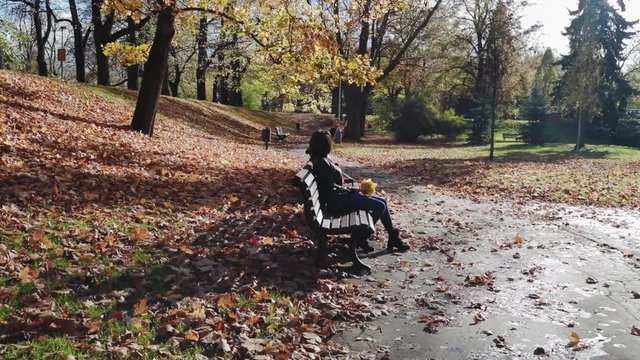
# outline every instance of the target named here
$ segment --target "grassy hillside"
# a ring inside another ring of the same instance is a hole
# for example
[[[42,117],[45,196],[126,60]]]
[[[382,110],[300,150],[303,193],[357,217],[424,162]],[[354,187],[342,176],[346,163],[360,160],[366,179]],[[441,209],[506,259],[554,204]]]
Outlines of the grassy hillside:
[[[316,270],[309,266],[311,246],[289,181],[301,162],[276,149],[265,151],[256,139],[263,125],[289,125],[281,116],[187,100],[163,98],[153,139],[128,130],[134,95],[130,92],[62,82],[14,72],[0,71],[0,345],[1,359],[136,358],[195,358],[199,355],[243,358],[254,352],[285,357],[302,348],[301,333],[315,333],[322,337],[313,343],[325,350],[336,327],[332,319],[315,317],[324,307],[337,307],[336,317],[350,318],[359,305],[350,305],[352,291],[329,276],[318,281]],[[313,295],[320,286],[324,291],[321,297]]]

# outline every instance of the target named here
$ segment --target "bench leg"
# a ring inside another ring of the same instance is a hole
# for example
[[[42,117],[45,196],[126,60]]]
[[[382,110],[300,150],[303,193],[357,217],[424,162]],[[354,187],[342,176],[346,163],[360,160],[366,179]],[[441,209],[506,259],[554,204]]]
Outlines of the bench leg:
[[[349,255],[352,261],[352,265],[351,270],[355,273],[359,273],[363,272],[370,273],[371,269],[368,265],[364,264],[359,257],[356,250],[358,242],[360,237],[354,233],[350,238],[348,246]]]
[[[327,236],[322,235],[318,235],[317,237],[316,235],[317,251],[315,261],[316,265],[321,265],[325,263],[327,256]]]

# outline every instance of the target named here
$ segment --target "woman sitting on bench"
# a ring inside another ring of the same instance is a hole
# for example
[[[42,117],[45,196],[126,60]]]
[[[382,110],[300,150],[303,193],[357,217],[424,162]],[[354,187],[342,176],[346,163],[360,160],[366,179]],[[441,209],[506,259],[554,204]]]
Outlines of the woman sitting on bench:
[[[334,213],[346,213],[360,210],[369,211],[375,224],[379,220],[381,220],[388,234],[387,249],[392,252],[396,249],[400,251],[406,251],[410,248],[399,238],[399,230],[393,226],[386,200],[382,198],[362,194],[359,189],[345,187],[345,182],[354,182],[353,179],[343,174],[341,170],[328,156],[332,149],[332,140],[330,134],[325,131],[317,131],[311,137],[307,152],[310,156],[313,166],[313,173],[317,180],[320,201],[326,205],[327,211]],[[355,240],[359,247],[366,251],[374,251],[368,243],[366,237]]]

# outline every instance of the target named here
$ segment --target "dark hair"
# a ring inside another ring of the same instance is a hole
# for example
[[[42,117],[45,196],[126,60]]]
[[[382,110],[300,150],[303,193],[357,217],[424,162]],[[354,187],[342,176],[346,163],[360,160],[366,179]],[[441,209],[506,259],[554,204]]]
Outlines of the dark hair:
[[[312,157],[325,157],[331,152],[333,144],[330,134],[326,131],[315,131],[310,138],[309,147],[306,152]]]

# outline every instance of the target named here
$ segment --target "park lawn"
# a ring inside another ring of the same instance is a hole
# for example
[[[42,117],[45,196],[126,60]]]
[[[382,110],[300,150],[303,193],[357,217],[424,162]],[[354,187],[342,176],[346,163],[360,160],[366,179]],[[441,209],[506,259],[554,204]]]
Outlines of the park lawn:
[[[248,358],[258,354],[287,358],[304,352],[311,341],[321,351],[333,351],[330,339],[345,319],[355,319],[367,307],[354,299],[358,290],[340,281],[338,272],[320,275],[311,265],[313,250],[291,180],[301,163],[279,149],[264,150],[258,139],[262,127],[275,121],[269,116],[196,102],[163,98],[153,138],[128,130],[133,102],[80,85],[19,73],[0,70],[0,359],[45,359],[166,358],[197,359],[205,357]],[[335,309],[332,316],[320,316],[328,309]]]
[[[576,156],[572,144],[551,144],[536,146],[513,142],[496,142],[495,162],[487,161],[489,146],[467,146],[462,143],[431,145],[401,145],[383,141],[371,143],[338,145],[337,149],[339,153],[362,161],[371,166],[392,171],[413,178],[426,185],[433,186],[475,197],[506,198],[525,201],[530,199],[573,204],[591,204],[607,206],[640,206],[640,150],[628,147],[601,145],[590,145]]]

